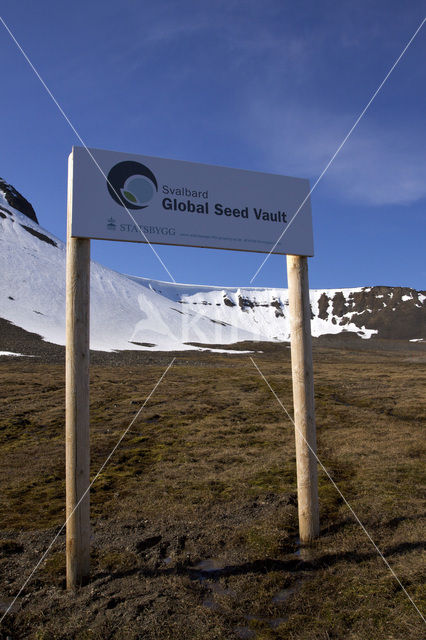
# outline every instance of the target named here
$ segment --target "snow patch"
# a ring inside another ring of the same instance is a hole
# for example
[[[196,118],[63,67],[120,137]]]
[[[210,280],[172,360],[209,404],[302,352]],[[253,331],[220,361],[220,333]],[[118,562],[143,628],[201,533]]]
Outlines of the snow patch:
[[[18,353],[5,351],[0,351],[0,356],[4,356],[21,357],[36,357],[36,356]]]

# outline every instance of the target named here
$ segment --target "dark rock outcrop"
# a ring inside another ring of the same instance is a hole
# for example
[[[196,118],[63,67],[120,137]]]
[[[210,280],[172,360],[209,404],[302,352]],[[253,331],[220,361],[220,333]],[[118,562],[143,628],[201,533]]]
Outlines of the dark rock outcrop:
[[[56,242],[44,234],[32,228],[22,224],[20,226],[23,228],[32,235],[36,237],[44,242],[53,246],[56,247],[58,246]]]
[[[328,314],[329,298],[326,293],[323,293],[320,298],[319,300],[318,307],[319,305],[318,317],[323,320],[327,320],[328,318]]]
[[[31,204],[12,186],[4,180],[5,179],[0,178],[0,190],[3,191],[6,200],[10,206],[19,211],[30,219],[38,224],[38,220],[35,212]]]

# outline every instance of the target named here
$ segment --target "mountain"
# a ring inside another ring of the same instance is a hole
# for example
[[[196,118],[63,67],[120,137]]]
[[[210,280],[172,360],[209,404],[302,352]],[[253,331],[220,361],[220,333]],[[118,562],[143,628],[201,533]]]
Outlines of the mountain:
[[[251,287],[236,288],[211,286],[175,284],[121,274],[92,261],[91,270],[91,349],[96,350],[172,350],[195,349],[194,343],[205,345],[228,345],[243,341],[289,341],[288,290]],[[65,244],[40,226],[31,204],[5,181],[0,180],[0,318],[29,332],[42,336],[44,340],[62,346],[65,342]],[[426,292],[408,288],[375,286],[350,289],[311,290],[312,336],[348,333],[366,339],[375,337],[414,341],[426,338]]]
[[[0,177],[0,192],[3,198],[9,206],[17,210],[22,213],[34,222],[38,224],[38,220],[35,212],[31,204],[12,186]]]

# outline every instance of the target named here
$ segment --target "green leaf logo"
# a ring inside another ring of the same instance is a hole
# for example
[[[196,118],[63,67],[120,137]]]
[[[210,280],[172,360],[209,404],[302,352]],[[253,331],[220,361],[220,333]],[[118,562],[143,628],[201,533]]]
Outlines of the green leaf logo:
[[[123,190],[123,194],[127,200],[128,200],[131,202],[136,203],[138,202],[136,197],[131,193],[129,191]]]
[[[111,168],[108,174],[107,181],[107,188],[110,195],[116,203],[123,207],[133,210],[141,210],[146,208],[152,201],[158,191],[158,185],[157,180],[153,172],[146,166],[140,163],[130,160],[126,160],[118,163]]]

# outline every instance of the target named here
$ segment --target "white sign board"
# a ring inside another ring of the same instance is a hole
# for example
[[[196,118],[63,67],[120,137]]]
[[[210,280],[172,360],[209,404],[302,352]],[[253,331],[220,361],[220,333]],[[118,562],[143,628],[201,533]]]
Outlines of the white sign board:
[[[89,149],[95,162],[84,147],[74,147],[69,161],[69,176],[72,218],[71,235],[75,237],[152,243],[282,254],[313,256],[312,222],[308,180],[303,179],[166,159],[101,150]],[[288,225],[306,197],[306,202],[290,225]],[[282,239],[273,247],[287,227]]]

